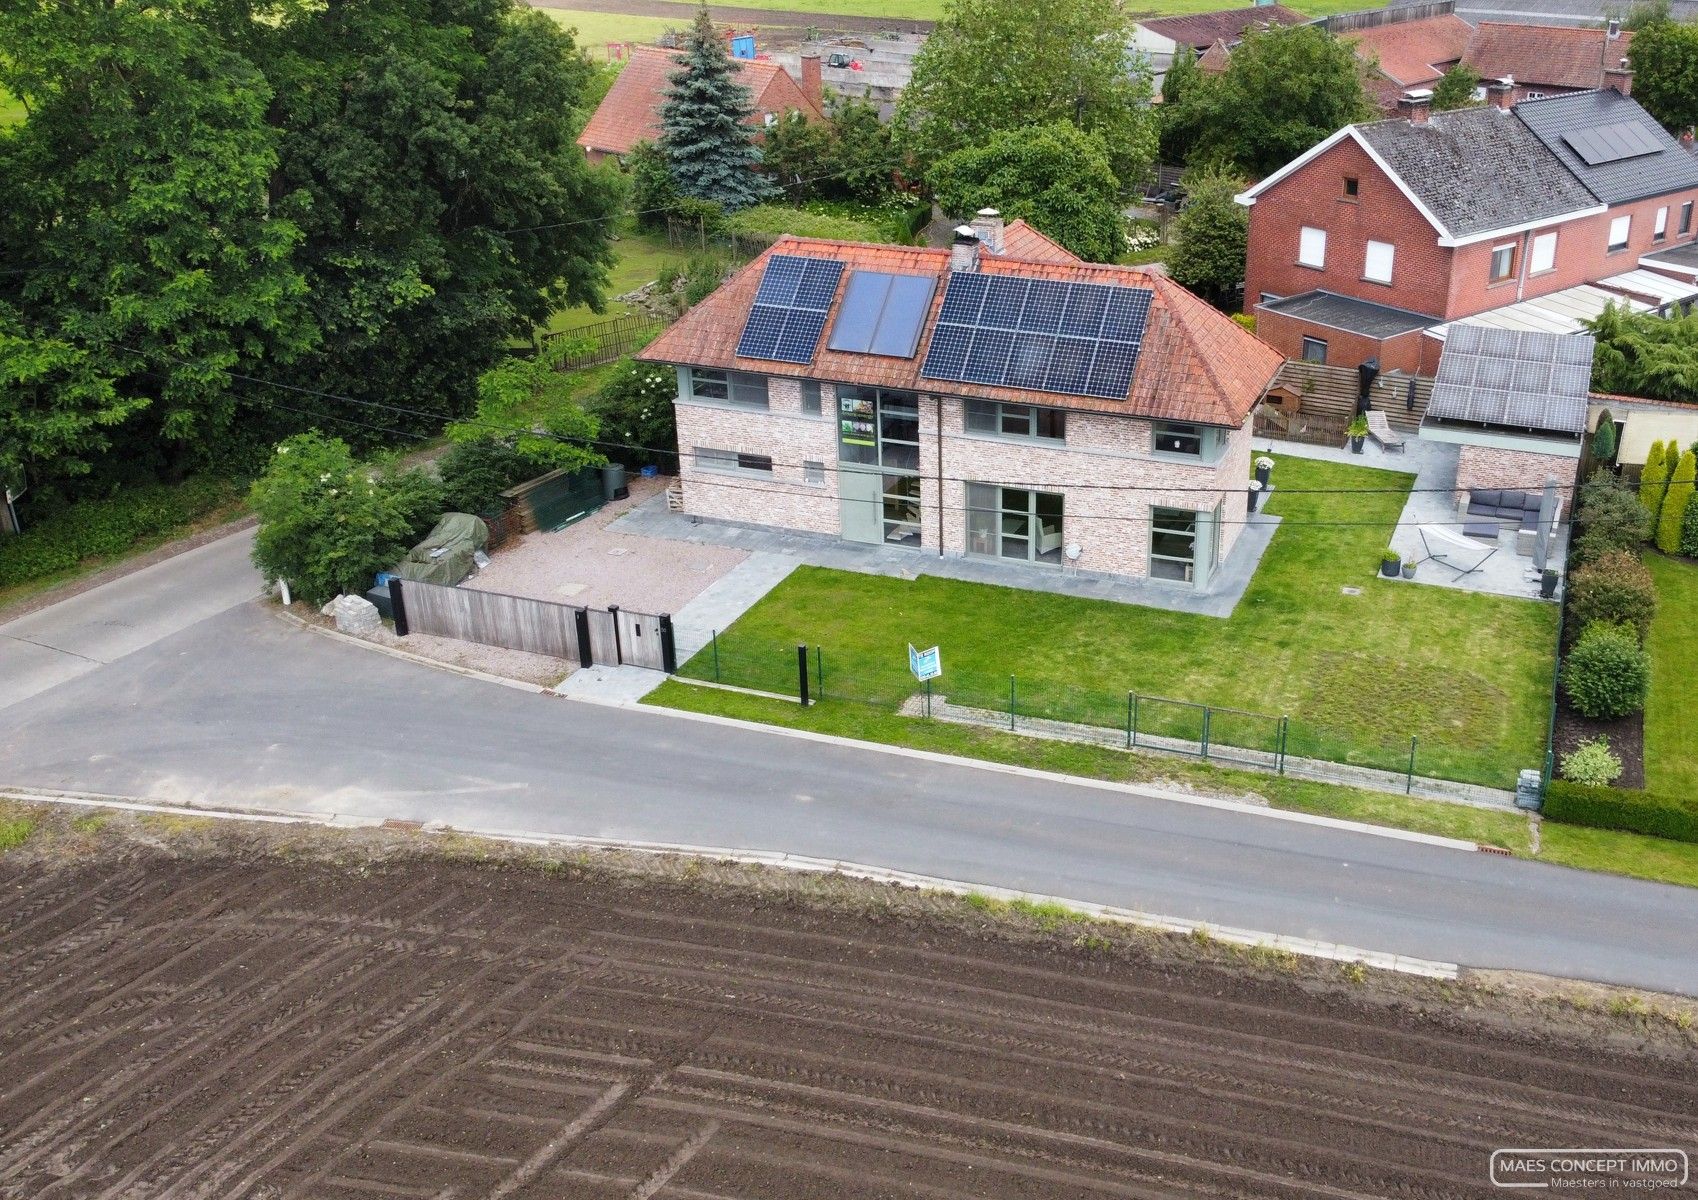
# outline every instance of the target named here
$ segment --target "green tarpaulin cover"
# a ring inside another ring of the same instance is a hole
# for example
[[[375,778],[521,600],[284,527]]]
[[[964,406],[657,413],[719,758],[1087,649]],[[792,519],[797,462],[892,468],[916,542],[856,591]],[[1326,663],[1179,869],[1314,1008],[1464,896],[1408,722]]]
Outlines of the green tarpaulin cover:
[[[470,574],[473,567],[474,553],[485,548],[488,542],[488,526],[479,517],[464,513],[448,513],[443,516],[425,539],[419,543],[395,569],[394,573],[404,579],[453,586]]]

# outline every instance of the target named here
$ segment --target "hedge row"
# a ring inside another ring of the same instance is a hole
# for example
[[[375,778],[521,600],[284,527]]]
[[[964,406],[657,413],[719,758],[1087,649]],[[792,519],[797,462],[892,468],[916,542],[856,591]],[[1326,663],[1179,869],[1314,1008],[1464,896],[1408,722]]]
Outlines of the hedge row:
[[[1698,844],[1698,799],[1663,796],[1648,792],[1601,786],[1588,786],[1553,779],[1547,787],[1542,811],[1545,818],[1570,824],[1631,832]]]
[[[78,503],[27,526],[20,535],[0,537],[0,587],[14,586],[73,569],[88,559],[121,555],[145,540],[169,536],[236,498],[235,484],[223,479],[195,478],[174,486],[160,485],[130,489],[115,497]]]

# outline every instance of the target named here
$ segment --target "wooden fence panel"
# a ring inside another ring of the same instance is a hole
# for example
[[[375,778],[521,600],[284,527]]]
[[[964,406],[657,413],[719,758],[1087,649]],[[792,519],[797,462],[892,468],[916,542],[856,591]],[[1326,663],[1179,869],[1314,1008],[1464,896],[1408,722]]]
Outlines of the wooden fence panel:
[[[401,580],[407,632],[448,637],[579,662],[576,615],[579,610],[571,606],[509,595]]]

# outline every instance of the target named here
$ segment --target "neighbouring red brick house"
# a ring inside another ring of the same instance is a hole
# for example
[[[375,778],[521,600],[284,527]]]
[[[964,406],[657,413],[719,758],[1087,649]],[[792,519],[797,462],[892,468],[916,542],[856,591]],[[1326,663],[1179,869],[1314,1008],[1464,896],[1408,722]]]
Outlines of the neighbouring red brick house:
[[[1351,366],[1376,358],[1381,369],[1432,375],[1448,323],[1464,319],[1505,327],[1571,332],[1612,299],[1643,311],[1671,301],[1683,287],[1650,256],[1691,242],[1697,234],[1698,162],[1625,93],[1630,79],[1623,73],[1620,86],[1510,105],[1506,86],[1497,85],[1492,106],[1431,114],[1429,93],[1409,93],[1402,118],[1348,126],[1238,197],[1250,210],[1245,309],[1257,316],[1259,334],[1288,357]]]
[[[662,133],[660,113],[672,76],[679,68],[682,53],[653,46],[638,46],[577,139],[592,164],[609,156],[624,157],[641,141],[657,141]],[[802,82],[793,78],[778,63],[762,60],[733,59],[738,80],[751,91],[754,109],[748,124],[761,127],[794,110],[815,121],[824,115],[820,60],[817,55],[802,57]]]

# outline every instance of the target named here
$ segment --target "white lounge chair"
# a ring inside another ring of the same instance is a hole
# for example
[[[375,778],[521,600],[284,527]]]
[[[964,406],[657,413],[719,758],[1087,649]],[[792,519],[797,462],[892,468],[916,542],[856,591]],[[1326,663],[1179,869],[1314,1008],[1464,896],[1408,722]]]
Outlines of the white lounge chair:
[[[1419,525],[1418,529],[1427,557],[1419,561],[1435,560],[1457,572],[1457,579],[1479,571],[1486,561],[1498,552],[1499,546],[1495,541],[1488,544],[1460,534],[1441,525]]]
[[[1391,429],[1385,412],[1371,409],[1366,415],[1370,435],[1387,452],[1404,452],[1406,448],[1404,436]]]

